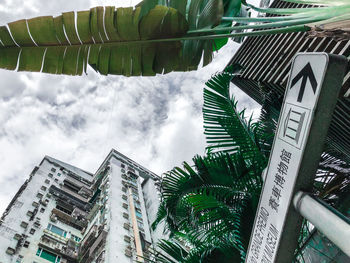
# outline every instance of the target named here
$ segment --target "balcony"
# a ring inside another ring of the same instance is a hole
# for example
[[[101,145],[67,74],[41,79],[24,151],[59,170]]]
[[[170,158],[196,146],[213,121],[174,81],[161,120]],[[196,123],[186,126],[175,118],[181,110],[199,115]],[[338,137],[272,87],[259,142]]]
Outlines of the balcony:
[[[99,226],[95,225],[90,228],[88,233],[86,235],[81,242],[81,247],[80,252],[84,252],[92,243],[96,237],[96,236],[98,232],[98,227]]]
[[[62,211],[55,208],[52,211],[52,215],[55,215],[59,221],[60,220],[62,222],[72,226],[80,231],[88,225],[88,221],[83,217],[82,216],[74,217],[74,214],[70,215]]]
[[[73,259],[77,259],[79,254],[78,255],[78,250],[73,249],[68,247],[63,247],[62,251],[61,249],[61,254],[66,257]]]
[[[58,235],[46,229],[44,230],[44,234],[40,239],[40,243],[39,241],[40,246],[47,249],[60,254],[70,260],[66,261],[68,262],[72,262],[70,261],[75,260],[78,258],[78,247],[75,241]],[[72,247],[72,241],[74,245]]]
[[[72,190],[64,185],[63,185],[61,189],[65,192],[72,196],[73,196],[83,202],[87,203],[89,200],[90,199],[86,198],[79,194],[79,192],[72,191]]]
[[[66,244],[68,240],[68,238],[62,236],[52,232],[50,230],[46,229],[43,230],[44,235],[41,237],[46,240],[47,239],[52,239],[58,242],[60,242],[64,244]],[[46,236],[46,239],[45,238]]]
[[[53,185],[51,185],[49,190],[50,194],[51,194],[56,197],[64,203],[67,203],[71,205],[71,206],[78,207],[83,210],[88,209],[89,209],[91,205],[87,202],[88,200],[74,192],[70,190],[61,189]]]
[[[83,255],[80,261],[80,263],[86,263],[91,262],[91,260],[102,252],[104,248],[105,242],[108,232],[104,230],[101,226],[100,226],[98,230],[96,225],[89,232],[89,233],[84,241],[84,246],[83,244],[80,250],[80,255]],[[97,231],[98,231],[98,235],[96,235]]]

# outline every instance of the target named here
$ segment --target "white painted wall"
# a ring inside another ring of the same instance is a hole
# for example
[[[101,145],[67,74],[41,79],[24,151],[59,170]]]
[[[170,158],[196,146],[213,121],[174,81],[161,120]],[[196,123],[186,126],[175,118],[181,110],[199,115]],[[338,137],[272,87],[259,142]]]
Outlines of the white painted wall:
[[[21,247],[18,253],[24,257],[21,263],[47,263],[47,261],[37,256],[36,255],[40,238],[50,222],[68,232],[67,238],[72,234],[83,239],[84,236],[76,229],[58,221],[54,222],[50,221],[51,210],[57,206],[54,197],[48,198],[49,188],[52,184],[60,189],[60,185],[67,176],[64,172],[60,171],[58,166],[50,162],[55,162],[61,165],[66,169],[76,173],[82,174],[85,179],[93,180],[97,174],[93,177],[77,168],[49,157],[46,157],[40,165],[38,169],[31,177],[26,188],[17,199],[0,227],[0,263],[15,263],[19,256],[9,256],[5,252],[8,247],[16,248],[17,241],[13,238],[16,233],[21,234],[26,234],[30,244],[28,248]],[[122,184],[121,159],[124,163],[126,172],[128,166],[134,168],[138,176],[140,176],[139,170],[148,175],[156,176],[155,175],[128,158],[120,154],[116,156],[111,153],[97,172],[102,171],[108,165],[110,165],[110,169],[106,176],[107,178],[100,187],[105,189],[101,192],[101,198],[106,198],[106,207],[103,217],[100,210],[89,224],[85,233],[89,233],[89,228],[96,224],[97,225],[104,224],[103,219],[106,218],[106,222],[105,230],[108,231],[107,237],[105,259],[105,263],[132,263],[135,259],[135,254],[132,227],[128,230],[124,229],[124,223],[129,223],[131,227],[130,209],[128,200],[123,200],[121,195],[129,195],[122,191]],[[142,179],[139,177],[137,181],[138,185],[138,192],[141,208],[146,241],[152,243],[154,233],[150,232],[149,222],[152,222],[159,202],[155,185],[147,182],[146,187],[142,188],[141,183]],[[33,211],[34,207],[32,205],[33,201],[39,202],[37,195],[38,191],[43,194],[43,200],[48,199],[49,201],[46,207],[39,205],[37,213],[33,221],[29,221],[29,217],[26,214],[28,210]],[[134,256],[130,258],[125,255],[125,248],[130,245],[133,249]],[[42,225],[38,228],[32,227],[38,216]],[[23,220],[28,223],[27,229],[22,228],[20,225]],[[131,237],[131,243],[124,242],[124,235]],[[28,234],[31,228],[35,228],[35,234]],[[129,219],[123,218],[123,213],[129,214]],[[44,191],[39,189],[43,184],[47,189]],[[128,204],[128,209],[123,208],[123,203]],[[51,168],[56,168],[55,172],[51,172]],[[148,215],[152,215],[152,219],[148,220]],[[40,212],[40,208],[45,208],[45,211]],[[48,175],[49,173],[53,174],[52,179]],[[46,184],[45,180],[50,180]]]

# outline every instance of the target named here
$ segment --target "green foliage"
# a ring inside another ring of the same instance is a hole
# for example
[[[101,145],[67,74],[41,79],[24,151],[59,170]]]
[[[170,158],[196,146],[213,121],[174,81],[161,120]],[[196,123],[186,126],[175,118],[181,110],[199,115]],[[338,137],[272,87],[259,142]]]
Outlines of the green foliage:
[[[178,260],[170,249],[163,242],[160,248],[167,253],[175,258],[177,262],[199,262],[198,258],[206,258],[206,262],[210,262],[209,258],[215,254],[220,255],[225,263],[234,258],[244,259],[249,240],[255,212],[258,202],[262,185],[261,171],[249,169],[240,152],[231,155],[227,154],[212,154],[206,157],[196,156],[193,160],[195,164],[194,169],[184,162],[184,169],[176,167],[162,179],[162,204],[158,212],[157,219],[151,227],[155,228],[163,219],[171,232],[174,240],[180,240],[185,238],[190,247],[194,247],[185,255],[181,256],[183,261]],[[232,253],[222,253],[227,250]],[[176,244],[181,247],[181,242]]]
[[[262,130],[265,126],[264,122],[253,123],[251,118],[247,121],[245,120],[244,111],[240,112],[237,111],[237,103],[234,99],[230,97],[230,82],[235,73],[239,71],[240,67],[236,64],[235,68],[230,69],[231,73],[226,71],[218,74],[211,78],[206,84],[204,91],[203,120],[204,118],[204,132],[208,144],[207,149],[210,153],[218,151],[232,153],[240,151],[247,163],[259,170],[266,165],[266,160],[268,157],[268,153],[264,154],[259,150],[263,147],[272,147],[272,141],[267,141],[265,137],[271,137],[271,134],[267,134]]]
[[[0,28],[0,68],[12,70],[42,72],[54,74],[80,75],[86,71],[87,64],[103,75],[112,74],[131,76],[146,76],[165,73],[173,71],[184,71],[197,69],[202,58],[204,67],[213,60],[213,50],[218,50],[227,43],[227,39],[232,36],[234,40],[241,41],[244,36],[275,34],[309,30],[308,22],[312,26],[324,23],[345,20],[349,19],[350,4],[344,0],[337,1],[319,0],[287,0],[296,3],[317,3],[323,6],[319,8],[292,8],[288,9],[270,8],[263,9],[255,7],[241,0],[144,0],[135,8],[96,7],[86,11],[75,12],[67,12],[57,17],[47,16],[18,20]],[[241,11],[249,7],[259,12],[278,15],[278,17],[255,18],[241,17],[247,14]],[[249,29],[260,29],[256,31],[245,31]]]
[[[157,6],[151,10],[138,23],[140,8],[123,8],[105,7],[105,13],[103,7],[97,7],[90,10],[77,13],[77,32],[75,31],[74,12],[64,13],[60,16],[54,18],[49,16],[17,21],[9,24],[14,41],[7,37],[10,33],[4,26],[0,32],[0,40],[6,39],[4,47],[0,48],[0,67],[13,70],[17,66],[19,71],[39,71],[56,74],[80,75],[86,68],[87,63],[102,74],[120,74],[128,76],[149,75],[177,70],[182,70],[182,61],[181,42],[147,42],[147,40],[182,36],[187,30],[188,26],[185,18],[174,9],[162,6]],[[65,29],[63,33],[63,25]]]
[[[231,80],[240,70],[240,65],[232,65],[224,71],[213,76],[206,84],[204,91],[204,104],[203,109],[204,127],[208,145],[208,155],[204,157],[197,156],[193,158],[194,166],[184,163],[182,168],[176,167],[162,178],[162,197],[156,220],[152,225],[153,230],[163,221],[170,232],[170,239],[161,241],[158,246],[161,251],[153,251],[152,257],[158,262],[170,263],[175,262],[244,262],[263,182],[261,176],[263,170],[266,166],[271,149],[278,119],[281,99],[271,92],[267,92],[264,98],[261,112],[258,122],[245,118],[244,111],[238,112],[237,103],[230,95],[229,85]],[[314,187],[314,193],[333,206],[338,206],[349,194],[350,165],[344,161],[344,157],[326,147],[317,172]],[[299,256],[304,243],[310,233],[305,230],[308,223],[304,222],[295,257]]]
[[[256,210],[261,192],[262,182],[261,174],[267,163],[267,158],[260,150],[260,144],[267,137],[262,130],[270,120],[254,122],[245,120],[244,113],[237,111],[236,102],[229,96],[229,84],[234,72],[238,72],[240,67],[234,66],[221,73],[215,75],[206,83],[207,87],[204,91],[204,103],[203,112],[209,152],[206,157],[197,156],[193,158],[194,168],[185,162],[182,168],[176,167],[162,178],[162,201],[155,221],[152,225],[154,230],[163,220],[171,233],[171,241],[161,241],[159,248],[168,255],[165,257],[163,253],[154,255],[160,262],[213,262],[219,260],[223,262],[237,262],[244,261]]]

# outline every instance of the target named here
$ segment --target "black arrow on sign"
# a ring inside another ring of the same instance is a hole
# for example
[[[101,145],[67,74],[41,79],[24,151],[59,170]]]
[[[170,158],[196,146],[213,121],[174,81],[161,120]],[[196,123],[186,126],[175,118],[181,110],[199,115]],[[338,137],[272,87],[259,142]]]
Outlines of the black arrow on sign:
[[[318,84],[314,74],[311,66],[309,62],[293,79],[291,83],[291,89],[302,77],[302,82],[300,88],[300,89],[297,100],[299,102],[301,102],[303,97],[307,81],[307,79],[309,79],[314,95],[316,92],[317,86]]]

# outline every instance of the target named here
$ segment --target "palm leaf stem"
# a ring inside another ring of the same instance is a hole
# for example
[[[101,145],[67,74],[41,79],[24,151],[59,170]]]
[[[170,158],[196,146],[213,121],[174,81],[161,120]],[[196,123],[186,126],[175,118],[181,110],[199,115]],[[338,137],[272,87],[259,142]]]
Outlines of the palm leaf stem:
[[[250,4],[247,4],[247,6],[252,8],[254,10],[261,13],[266,13],[276,15],[285,15],[300,14],[302,13],[307,14],[311,14],[317,12],[322,12],[331,14],[333,11],[338,10],[342,10],[345,8],[349,8],[349,4],[348,3],[337,6],[328,6],[313,8],[260,8]]]
[[[64,47],[70,47],[74,46],[83,47],[96,46],[115,47],[119,45],[145,44],[150,43],[171,42],[175,41],[194,40],[206,40],[226,38],[241,36],[256,36],[276,34],[285,33],[300,32],[304,32],[309,30],[308,26],[300,25],[292,26],[284,28],[279,28],[259,31],[247,32],[240,33],[218,34],[198,36],[190,36],[175,38],[154,39],[146,40],[139,40],[114,42],[96,43],[70,44],[72,45],[43,45],[37,46],[43,48],[47,48],[55,46]],[[0,49],[19,48],[27,48],[24,46],[19,47],[17,46],[13,46],[11,47],[7,46],[5,47],[1,47]]]
[[[298,18],[305,18],[309,16],[306,14],[296,14],[294,15],[287,16],[273,17],[222,17],[222,21],[229,21],[245,23],[258,22],[266,22],[285,21],[292,20]]]
[[[345,4],[348,2],[345,0],[282,0],[285,2],[300,4],[316,5],[321,6],[336,6]]]
[[[239,26],[215,28],[209,29],[191,30],[186,33],[189,34],[202,33],[217,32],[221,32],[237,30],[248,29],[261,29],[265,28],[282,27],[290,26],[295,25],[302,25],[308,23],[316,22],[324,20],[333,17],[328,14],[324,14],[319,16],[292,20],[286,21],[281,21],[277,22],[260,24]]]

